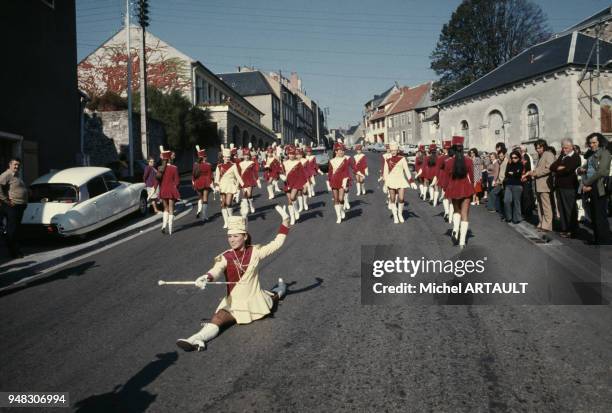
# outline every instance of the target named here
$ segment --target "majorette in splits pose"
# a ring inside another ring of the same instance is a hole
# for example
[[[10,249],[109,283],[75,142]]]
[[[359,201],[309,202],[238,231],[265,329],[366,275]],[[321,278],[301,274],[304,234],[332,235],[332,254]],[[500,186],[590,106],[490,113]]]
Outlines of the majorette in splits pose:
[[[386,159],[383,168],[383,176],[389,192],[389,207],[392,212],[394,223],[404,222],[403,214],[404,202],[404,190],[409,187],[409,182],[411,175],[405,156],[399,155],[399,145],[396,143],[390,143],[391,156]]]
[[[203,323],[202,328],[197,333],[186,339],[177,339],[177,345],[185,351],[202,350],[206,349],[206,342],[211,340],[217,336],[221,328],[228,327],[234,324],[248,324],[270,314],[275,304],[286,295],[286,285],[280,277],[276,286],[270,292],[261,288],[259,278],[259,269],[260,261],[277,251],[283,244],[288,233],[289,223],[289,217],[282,207],[277,206],[276,209],[282,217],[282,223],[274,240],[264,245],[253,245],[247,229],[247,221],[240,216],[233,216],[228,218],[228,240],[230,248],[214,258],[214,266],[204,275],[196,279],[196,287],[205,288],[207,283],[217,280],[224,274],[227,283],[227,294],[220,303],[209,323]]]
[[[207,162],[207,156],[204,149],[200,149],[199,145],[196,145],[197,161],[194,163],[192,171],[192,183],[193,189],[197,192],[198,196],[196,218],[202,218],[205,222],[208,218],[207,214],[208,202],[208,198],[211,188],[213,180],[212,171],[212,165]]]
[[[336,213],[337,219],[336,223],[340,223],[345,217],[344,199],[350,177],[350,161],[349,157],[345,156],[345,148],[343,142],[336,142],[333,149],[336,156],[329,161],[328,172],[328,181],[333,195],[334,203],[334,208]]]
[[[223,163],[218,164],[215,173],[215,184],[220,192],[221,210],[224,221],[224,225],[223,228],[227,228],[228,220],[232,215],[232,209],[231,205],[233,197],[239,190],[239,186],[243,184],[242,179],[238,170],[237,165],[231,158],[231,150],[222,147],[222,151]]]
[[[464,138],[460,136],[453,136],[452,143],[453,156],[445,165],[445,169],[448,168],[449,178],[446,191],[446,197],[452,202],[454,210],[452,218],[453,222],[452,237],[455,242],[458,242],[461,248],[465,247],[469,223],[469,211],[471,198],[474,192],[474,186],[472,181],[473,173],[473,165],[471,159],[464,156],[463,151],[463,146]]]

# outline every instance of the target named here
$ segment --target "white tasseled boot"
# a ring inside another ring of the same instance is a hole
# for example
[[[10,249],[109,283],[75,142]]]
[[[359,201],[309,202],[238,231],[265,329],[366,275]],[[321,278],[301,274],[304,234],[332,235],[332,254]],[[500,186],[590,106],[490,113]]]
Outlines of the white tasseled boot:
[[[224,224],[223,227],[224,229],[227,228],[227,208],[221,208],[221,211],[223,219]]]
[[[430,185],[428,189],[429,195],[429,200],[432,201],[433,201],[434,197],[434,188],[431,186]]]
[[[426,196],[426,188],[424,184],[420,184],[420,198],[423,200],[425,200]]]
[[[205,323],[202,329],[197,333],[186,339],[179,339],[176,344],[182,349],[186,351],[195,351],[193,350],[201,351],[206,349],[206,342],[211,340],[217,336],[219,332],[219,328],[217,325],[210,323]]]
[[[454,207],[451,201],[449,199],[448,222],[448,223],[452,223],[454,212]]]
[[[462,248],[464,248],[466,244],[466,240],[468,231],[469,223],[468,221],[461,221],[460,225],[460,229],[459,246]]]
[[[445,191],[443,189],[439,189],[439,202],[440,202],[445,199]]]
[[[344,208],[345,210],[349,210],[350,209],[350,205],[348,191],[344,196]]]
[[[169,214],[168,217],[168,234],[171,235],[173,230],[173,224],[174,216],[173,214]]]
[[[249,210],[248,201],[245,197],[241,200],[240,211],[240,215],[244,218],[246,218],[248,214]]]
[[[315,190],[314,188],[315,184],[314,182],[309,186],[310,196],[310,197],[314,197],[315,195]]]
[[[197,201],[197,207],[196,218],[199,218],[202,210],[202,207],[203,203],[201,199]]]
[[[308,211],[309,207],[308,206],[308,196],[306,195],[302,195],[303,203],[304,210]]]
[[[439,199],[439,191],[436,189],[434,189],[433,194],[434,194],[433,201],[433,205],[434,207],[438,205],[437,204]]]
[[[361,193],[362,195],[366,195],[365,183],[361,183]]]
[[[342,205],[338,204],[334,204],[334,208],[336,213],[337,218],[336,223],[339,224],[341,223],[342,219]]]
[[[275,180],[273,181],[274,185],[274,190],[275,192],[279,192],[280,193],[281,191],[278,185],[278,180]]]
[[[454,240],[458,240],[459,238],[459,232],[460,228],[461,216],[459,213],[454,213],[452,217],[453,228],[452,231],[451,236]]]
[[[356,196],[358,196],[362,195],[361,183],[357,182],[356,185]]]
[[[397,209],[398,208],[397,212],[399,221],[400,223],[404,223],[405,221],[403,215],[404,203],[398,203]]]
[[[253,198],[248,198],[248,203],[250,210],[251,213],[255,213],[255,209],[253,203]]]
[[[444,215],[443,219],[446,220],[448,216],[449,210],[449,203],[448,199],[444,198],[442,201],[444,211]]]
[[[166,211],[163,211],[162,218],[162,225],[161,229],[162,233],[165,233],[166,228],[168,220],[168,215],[170,214]]]
[[[274,189],[272,184],[268,184],[270,185],[267,185],[267,189],[269,200],[273,199],[274,197]]]
[[[339,204],[340,208],[340,212],[342,219],[345,219],[346,217],[345,210],[342,204]]]
[[[289,214],[290,218],[290,224],[293,225],[295,224],[296,219],[295,215],[295,210],[293,204],[289,204],[287,209],[288,209]]]
[[[302,212],[304,209],[303,200],[302,196],[298,195],[297,198],[298,203],[298,207],[297,210],[298,214]]]
[[[394,223],[397,224],[399,223],[398,215],[397,206],[395,203],[391,203],[391,209]]]

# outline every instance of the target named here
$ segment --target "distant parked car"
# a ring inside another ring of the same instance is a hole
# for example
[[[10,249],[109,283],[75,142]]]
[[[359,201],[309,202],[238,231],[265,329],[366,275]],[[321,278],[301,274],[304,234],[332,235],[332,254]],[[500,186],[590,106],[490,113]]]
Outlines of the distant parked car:
[[[386,151],[384,143],[378,142],[373,145],[372,151],[377,152],[384,152]]]
[[[323,147],[315,147],[312,152],[315,157],[317,164],[323,173],[328,171],[328,167],[329,161],[330,159],[329,154],[327,149]]]
[[[117,180],[114,173],[108,168],[96,167],[77,167],[49,173],[36,179],[30,186],[30,198],[22,220],[26,230],[31,229],[43,229],[48,233],[57,234],[64,237],[76,235],[83,235],[132,213],[137,212],[142,215],[146,215],[148,209],[147,200],[147,195],[144,183],[137,183],[133,184]]]

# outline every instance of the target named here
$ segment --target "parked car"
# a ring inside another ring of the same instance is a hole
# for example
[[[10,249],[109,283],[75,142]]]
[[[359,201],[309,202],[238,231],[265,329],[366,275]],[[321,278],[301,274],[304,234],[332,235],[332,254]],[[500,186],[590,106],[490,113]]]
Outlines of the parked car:
[[[365,143],[364,150],[367,151],[372,151],[373,149],[373,144],[371,143],[367,143],[366,145]]]
[[[324,147],[315,147],[312,152],[315,157],[318,167],[320,168],[322,172],[327,172],[328,170],[328,166],[330,158],[329,155],[328,150]]]
[[[386,151],[384,143],[378,142],[373,145],[372,151],[377,152],[384,152]]]
[[[404,144],[400,146],[400,150],[406,155],[411,156],[416,154],[417,149],[417,145],[409,144]]]
[[[118,181],[111,169],[99,167],[76,167],[49,173],[36,179],[30,186],[30,198],[22,220],[25,230],[43,229],[48,233],[65,237],[85,234],[132,213],[146,214],[148,209],[146,188],[144,183],[130,183]]]

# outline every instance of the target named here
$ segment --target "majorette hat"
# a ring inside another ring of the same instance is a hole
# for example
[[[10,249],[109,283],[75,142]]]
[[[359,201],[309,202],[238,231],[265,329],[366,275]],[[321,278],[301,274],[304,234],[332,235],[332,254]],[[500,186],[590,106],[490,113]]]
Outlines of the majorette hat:
[[[296,153],[296,149],[294,145],[289,144],[285,146],[285,153],[288,155],[295,155]]]
[[[274,154],[275,150],[276,149],[272,146],[269,146],[266,150],[267,153],[270,154]]]
[[[437,145],[434,143],[433,143],[429,145],[429,151],[435,151],[437,149]]]
[[[449,149],[453,146],[452,145],[450,140],[444,140],[443,143],[443,148],[445,149]]]
[[[355,146],[355,150],[362,150],[363,146],[360,144],[356,144]]]
[[[227,235],[239,234],[247,234],[247,224],[246,219],[241,216],[230,216],[228,219],[228,230]]]
[[[418,147],[418,151],[424,151],[425,149],[425,148],[424,144],[419,144]]]
[[[463,145],[464,141],[464,137],[462,136],[453,136],[452,139],[451,143],[453,146],[456,145]]]
[[[340,150],[345,151],[345,147],[341,140],[335,143],[333,148],[334,152],[338,151]]]
[[[159,146],[160,152],[160,158],[163,160],[169,160],[171,159],[172,151],[168,150],[164,150],[163,144]]]
[[[313,149],[311,148],[313,147],[307,146],[305,150],[307,151],[305,152],[309,154],[312,153]]]
[[[302,156],[304,155],[304,150],[300,147],[299,147],[296,149],[296,153]]]
[[[242,150],[242,156],[246,156],[250,155],[250,151],[248,147],[243,147]]]
[[[197,155],[198,158],[202,158],[206,157],[206,153],[204,149],[200,149],[200,146],[198,145],[196,145],[196,149]]]

